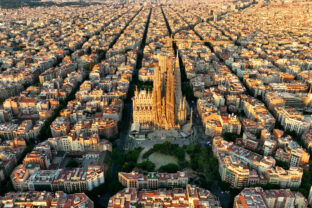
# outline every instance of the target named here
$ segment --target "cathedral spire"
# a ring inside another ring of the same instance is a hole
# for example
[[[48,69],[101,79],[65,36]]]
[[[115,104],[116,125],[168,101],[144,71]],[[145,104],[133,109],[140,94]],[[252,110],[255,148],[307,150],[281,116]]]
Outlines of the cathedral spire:
[[[183,100],[183,110],[186,106],[186,97],[184,95]]]
[[[192,124],[193,112],[193,108],[191,108],[190,122],[190,126],[192,129]]]
[[[138,94],[138,86],[136,84],[135,92],[135,96],[139,95]]]
[[[179,110],[182,109],[182,100],[180,100],[179,105]]]
[[[176,69],[179,69],[180,68],[179,57],[179,50],[177,50],[176,58],[175,63]]]
[[[173,128],[177,128],[186,123],[188,106],[185,97],[183,97],[181,86],[181,74],[179,60],[179,51],[175,54],[171,52],[172,56],[168,56],[168,54],[158,54],[158,62],[154,69],[153,90],[151,91],[147,90],[138,92],[137,88],[136,91],[137,95],[133,101],[134,104],[133,117],[134,122],[142,123],[145,122],[149,122],[155,126],[153,127],[160,128],[169,129]]]

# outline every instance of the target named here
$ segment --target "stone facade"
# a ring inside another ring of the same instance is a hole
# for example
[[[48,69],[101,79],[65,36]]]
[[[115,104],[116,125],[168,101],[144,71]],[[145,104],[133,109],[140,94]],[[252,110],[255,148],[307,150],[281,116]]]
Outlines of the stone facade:
[[[153,88],[152,92],[144,90],[140,91],[136,90],[133,100],[133,122],[150,127],[166,129],[180,128],[180,126],[186,123],[188,106],[185,97],[182,96],[180,67],[178,58],[169,57],[165,55],[159,55],[158,58],[159,62],[154,71]]]

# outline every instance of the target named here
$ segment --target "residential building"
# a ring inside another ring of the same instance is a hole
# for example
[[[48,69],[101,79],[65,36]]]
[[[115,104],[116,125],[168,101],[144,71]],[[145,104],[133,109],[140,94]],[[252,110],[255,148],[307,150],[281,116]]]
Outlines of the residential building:
[[[176,173],[163,173],[149,172],[147,175],[136,172],[127,173],[121,172],[118,173],[119,182],[124,186],[129,187],[127,188],[146,189],[168,188],[181,187],[183,187],[187,185],[189,181],[188,173],[186,172],[180,172],[180,171]]]

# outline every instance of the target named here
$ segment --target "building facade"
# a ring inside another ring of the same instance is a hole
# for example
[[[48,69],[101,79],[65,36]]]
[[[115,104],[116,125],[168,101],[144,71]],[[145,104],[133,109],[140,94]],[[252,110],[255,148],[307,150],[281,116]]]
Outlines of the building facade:
[[[161,173],[151,172],[146,175],[138,173],[139,172],[133,172],[129,173],[121,172],[118,173],[119,182],[124,186],[130,188],[145,189],[162,188],[183,187],[187,185],[189,180],[187,172],[180,172],[180,171],[176,173]]]
[[[186,123],[188,106],[187,105],[186,98],[182,96],[181,83],[180,67],[178,58],[174,59],[174,58],[163,55],[159,55],[158,59],[159,61],[158,66],[155,67],[153,84],[153,88],[152,92],[144,90],[139,91],[137,90],[135,91],[135,95],[133,99],[133,122],[152,127],[166,129],[180,128],[180,126]]]
[[[83,193],[67,194],[61,191],[54,193],[43,191],[41,192],[10,192],[6,194],[2,197],[0,197],[0,207],[17,207],[15,208],[23,207],[44,207],[48,208],[63,207],[77,207],[94,208],[94,203],[89,199],[87,195]]]
[[[304,208],[308,207],[308,202],[306,198],[299,192],[293,192],[289,189],[280,189],[264,190],[260,187],[253,188],[246,188],[241,191],[241,193],[234,198],[234,203],[233,208],[251,207],[274,208],[280,208],[297,207]]]
[[[189,184],[184,188],[165,189],[151,190],[143,190],[139,191],[134,188],[126,188],[118,193],[111,197],[109,201],[108,208],[118,208],[122,207],[127,208],[135,207],[136,205],[143,208],[158,207],[186,207],[193,208],[197,207],[206,208],[221,208],[220,201],[209,191]]]

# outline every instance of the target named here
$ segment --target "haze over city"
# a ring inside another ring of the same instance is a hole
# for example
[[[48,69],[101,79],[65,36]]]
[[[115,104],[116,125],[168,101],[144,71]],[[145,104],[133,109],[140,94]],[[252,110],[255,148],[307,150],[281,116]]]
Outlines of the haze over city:
[[[312,144],[312,2],[307,0],[87,0],[0,0],[0,207],[93,208],[176,207],[203,208],[303,208],[312,207],[312,165],[310,157]]]

